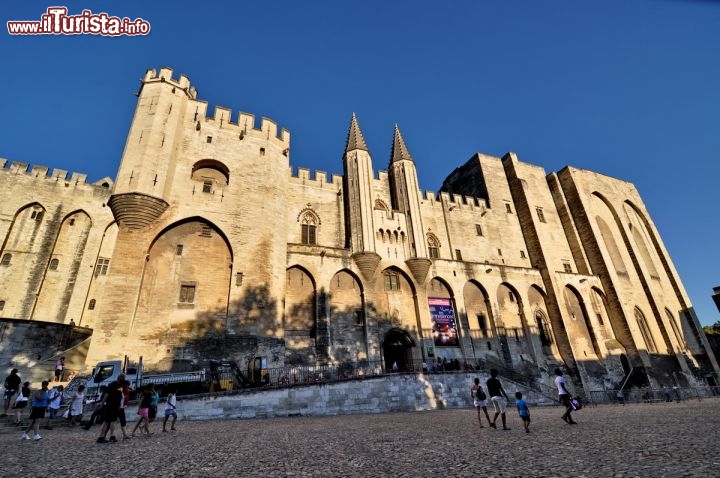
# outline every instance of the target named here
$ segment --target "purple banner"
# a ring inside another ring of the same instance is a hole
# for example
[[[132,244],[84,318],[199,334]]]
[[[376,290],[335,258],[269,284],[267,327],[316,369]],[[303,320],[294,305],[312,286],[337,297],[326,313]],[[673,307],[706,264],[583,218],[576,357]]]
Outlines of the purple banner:
[[[459,346],[459,338],[455,321],[455,315],[451,300],[446,298],[429,298],[428,302],[432,327],[433,338],[435,346]]]

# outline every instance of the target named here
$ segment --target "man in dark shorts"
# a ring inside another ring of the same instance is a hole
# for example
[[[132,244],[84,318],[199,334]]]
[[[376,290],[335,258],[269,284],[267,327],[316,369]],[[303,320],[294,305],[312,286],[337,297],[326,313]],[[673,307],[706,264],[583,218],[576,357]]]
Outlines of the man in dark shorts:
[[[508,397],[500,382],[497,378],[498,372],[495,368],[490,371],[491,377],[487,382],[488,393],[495,410],[495,414],[490,425],[492,428],[496,428],[496,421],[499,415],[501,417],[503,430],[511,430],[506,425],[506,413],[505,413]]]
[[[556,376],[555,380],[555,384],[558,390],[559,400],[562,405],[566,407],[566,411],[561,417],[567,424],[577,424],[572,418],[571,414],[574,409],[571,403],[571,395],[566,386],[566,381],[561,370],[557,367],[555,371]]]
[[[41,385],[41,389],[34,393],[32,400],[32,408],[29,418],[31,421],[27,428],[21,437],[22,440],[31,440],[28,434],[32,429],[35,432],[33,438],[34,441],[38,441],[42,438],[39,434],[40,423],[45,415],[45,411],[49,404],[48,381],[43,381]]]
[[[122,398],[118,412],[118,418],[122,434],[124,439],[129,439],[126,429],[127,422],[126,417],[125,410],[128,406],[130,399],[130,382],[126,378],[125,373],[118,374],[118,380],[122,394]],[[110,440],[114,441],[114,434],[112,433],[109,435],[111,436]]]
[[[12,369],[10,375],[5,379],[4,388],[5,386],[4,399],[4,407],[2,417],[6,417],[12,397],[17,393],[20,388],[21,380],[18,374],[18,369]]]
[[[122,393],[120,384],[116,381],[112,381],[108,386],[106,391],[107,395],[104,404],[103,427],[102,425],[101,433],[97,440],[98,443],[106,443],[109,441],[105,438],[110,430],[111,437],[110,441],[113,442],[117,441],[114,436],[114,431],[115,423],[118,419],[118,413],[120,409],[122,398]]]

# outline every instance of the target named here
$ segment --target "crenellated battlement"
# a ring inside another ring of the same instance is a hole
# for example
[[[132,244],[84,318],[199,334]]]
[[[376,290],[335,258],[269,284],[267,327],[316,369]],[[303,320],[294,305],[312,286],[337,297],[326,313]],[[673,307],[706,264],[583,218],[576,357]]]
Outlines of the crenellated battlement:
[[[482,212],[489,209],[484,198],[475,197],[456,194],[451,194],[447,192],[440,192],[439,194],[432,191],[424,191],[424,199],[432,206],[446,204],[454,210],[456,209],[469,211]]]
[[[258,125],[255,115],[240,111],[234,119],[232,109],[216,105],[213,116],[208,116],[207,111],[208,103],[203,100],[195,100],[196,104],[196,108],[192,110],[193,118],[202,130],[203,126],[211,127],[229,131],[237,134],[240,140],[250,137],[265,140],[272,140],[280,142],[283,147],[288,148],[290,141],[290,132],[284,128],[278,129],[277,123],[273,120],[262,116]]]
[[[186,92],[189,97],[193,99],[197,97],[197,89],[191,85],[189,78],[182,73],[177,80],[173,78],[173,69],[166,67],[162,67],[159,72],[152,68],[147,70],[143,79],[142,84],[158,82],[166,82]]]
[[[113,183],[110,179],[106,177],[94,183],[87,183],[87,174],[74,172],[70,173],[66,170],[54,168],[49,174],[50,169],[47,166],[35,165],[30,166],[29,163],[18,161],[13,161],[8,164],[7,158],[0,158],[0,174],[8,175],[48,181],[49,180],[56,182],[64,182],[66,187],[82,187],[110,189]],[[102,185],[107,183],[107,187]]]
[[[296,173],[293,170],[292,165],[290,168],[290,184],[300,184],[305,186],[321,188],[326,188],[331,185],[334,188],[342,188],[343,175],[332,174],[329,181],[328,178],[328,172],[319,170],[314,171],[314,176],[310,173],[312,173],[311,169],[299,167]]]
[[[211,117],[208,113],[208,101],[198,99],[196,88],[192,86],[188,77],[181,73],[178,79],[173,78],[173,72],[172,68],[162,67],[159,72],[153,69],[148,69],[143,79],[143,85],[154,83],[166,83],[185,92],[193,102],[188,111],[192,115],[192,119],[201,130],[204,125],[236,133],[241,140],[248,136],[259,139],[280,141],[282,148],[289,148],[290,138],[290,132],[284,128],[279,129],[277,123],[271,119],[265,117],[261,118],[258,125],[254,114],[239,112],[233,122],[233,111],[229,108],[222,106],[216,106]]]

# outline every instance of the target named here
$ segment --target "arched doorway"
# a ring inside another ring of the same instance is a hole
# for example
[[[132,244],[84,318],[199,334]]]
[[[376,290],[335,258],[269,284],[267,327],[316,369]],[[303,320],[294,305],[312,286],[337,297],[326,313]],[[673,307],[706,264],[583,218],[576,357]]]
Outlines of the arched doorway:
[[[384,366],[386,371],[390,371],[393,367],[393,363],[397,363],[399,371],[404,371],[413,370],[412,357],[412,349],[415,345],[414,341],[406,331],[397,328],[393,328],[386,334],[382,345]]]
[[[630,365],[628,358],[626,354],[621,354],[620,357],[621,364],[623,369],[623,371],[626,375],[629,374],[632,368]]]

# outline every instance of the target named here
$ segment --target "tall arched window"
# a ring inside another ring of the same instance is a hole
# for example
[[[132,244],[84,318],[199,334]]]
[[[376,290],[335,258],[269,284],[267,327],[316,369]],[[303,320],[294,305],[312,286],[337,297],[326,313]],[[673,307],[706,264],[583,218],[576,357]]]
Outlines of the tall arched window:
[[[657,349],[653,337],[646,320],[643,314],[637,307],[635,310],[635,317],[642,336],[647,348],[648,352],[656,353]]]
[[[553,342],[548,322],[544,315],[538,310],[535,315],[538,332],[541,343],[544,346],[550,346]]]
[[[6,266],[11,264],[10,263],[12,258],[12,255],[9,253],[7,253],[2,256],[2,260],[0,261],[0,265]]]
[[[57,258],[53,258],[55,259],[52,259],[49,265],[49,270],[56,271],[58,268],[59,264],[59,260]]]
[[[667,317],[677,341],[681,349],[686,349],[686,344],[683,335],[677,321],[672,313],[666,308],[665,310]]]
[[[440,244],[438,238],[433,234],[428,234],[427,239],[428,244],[428,248],[429,258],[434,259],[439,258],[439,252]]]
[[[310,212],[306,212],[302,217],[301,232],[301,243],[304,244],[313,245],[317,244],[316,237],[317,222],[317,218],[314,214]]]

